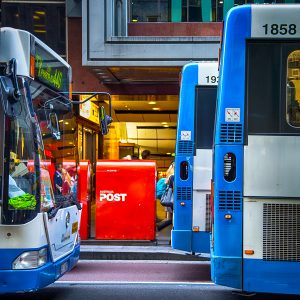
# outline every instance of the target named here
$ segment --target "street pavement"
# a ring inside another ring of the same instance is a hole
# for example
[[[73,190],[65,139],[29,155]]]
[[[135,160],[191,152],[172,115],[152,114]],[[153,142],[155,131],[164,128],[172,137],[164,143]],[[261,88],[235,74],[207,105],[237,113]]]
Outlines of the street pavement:
[[[79,282],[83,283],[90,282],[96,283],[115,282],[145,282],[149,283],[160,282],[170,283],[193,282],[210,282],[210,262],[197,262],[175,261],[104,261],[95,260],[93,261],[80,261],[74,269],[70,272],[65,274],[59,281],[64,282]]]

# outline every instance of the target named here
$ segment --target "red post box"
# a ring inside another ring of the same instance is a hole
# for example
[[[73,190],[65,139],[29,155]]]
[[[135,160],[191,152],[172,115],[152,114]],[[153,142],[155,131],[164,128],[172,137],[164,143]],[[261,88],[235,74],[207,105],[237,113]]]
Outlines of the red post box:
[[[137,160],[130,161],[122,160],[116,161],[98,161],[96,171],[96,229],[95,231],[96,239],[113,240],[155,240],[155,193],[156,171],[156,165],[155,161]]]

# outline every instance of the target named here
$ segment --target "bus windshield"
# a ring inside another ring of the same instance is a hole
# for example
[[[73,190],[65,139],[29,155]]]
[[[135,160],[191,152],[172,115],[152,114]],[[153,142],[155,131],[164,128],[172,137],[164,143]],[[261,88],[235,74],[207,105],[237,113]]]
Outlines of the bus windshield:
[[[39,210],[38,195],[38,179],[37,172],[39,167],[37,157],[37,146],[34,137],[34,122],[29,111],[25,90],[23,86],[23,82],[19,80],[21,96],[20,101],[14,105],[14,115],[5,115],[5,130],[4,171],[6,183],[4,184],[3,203],[4,212],[3,213],[3,222],[7,224],[16,223],[18,224],[27,222],[34,218]]]

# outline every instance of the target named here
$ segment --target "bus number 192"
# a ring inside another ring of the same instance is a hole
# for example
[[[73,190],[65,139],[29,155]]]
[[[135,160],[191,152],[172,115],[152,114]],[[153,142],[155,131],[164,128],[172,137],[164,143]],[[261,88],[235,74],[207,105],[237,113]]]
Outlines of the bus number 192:
[[[271,34],[272,35],[287,35],[287,34],[291,35],[295,35],[297,32],[297,28],[296,24],[266,24],[262,26],[265,30],[265,35]]]

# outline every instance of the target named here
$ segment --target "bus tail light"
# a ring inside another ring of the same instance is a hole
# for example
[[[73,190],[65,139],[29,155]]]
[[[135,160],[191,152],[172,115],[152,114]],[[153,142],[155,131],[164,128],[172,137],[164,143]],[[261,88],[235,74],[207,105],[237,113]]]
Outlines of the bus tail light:
[[[254,254],[254,250],[253,250],[248,249],[243,252],[247,255],[253,255]]]
[[[69,99],[72,99],[72,95],[73,89],[72,83],[70,83],[69,86]]]
[[[38,251],[32,251],[24,252],[18,257],[15,260],[12,265],[12,269],[34,269],[42,266],[47,263],[47,248],[43,248]]]
[[[35,78],[35,59],[33,55],[30,55],[30,76],[33,78]]]

